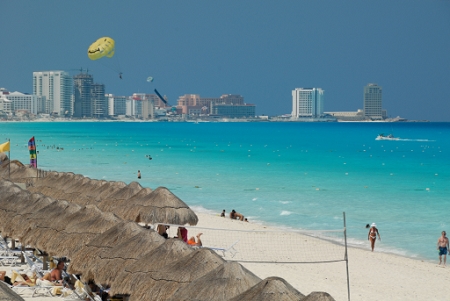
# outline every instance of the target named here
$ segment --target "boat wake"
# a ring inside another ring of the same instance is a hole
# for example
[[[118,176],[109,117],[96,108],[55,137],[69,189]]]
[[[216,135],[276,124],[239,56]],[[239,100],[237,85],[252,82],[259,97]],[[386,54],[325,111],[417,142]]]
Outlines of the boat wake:
[[[396,140],[394,141],[408,141],[423,142],[435,142],[435,140],[423,139],[405,139],[399,138]]]

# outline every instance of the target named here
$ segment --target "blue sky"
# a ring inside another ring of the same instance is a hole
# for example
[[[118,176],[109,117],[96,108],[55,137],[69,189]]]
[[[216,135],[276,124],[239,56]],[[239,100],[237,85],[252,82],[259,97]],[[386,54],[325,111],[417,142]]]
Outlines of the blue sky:
[[[204,97],[217,97],[223,94],[241,94],[247,103],[257,104],[257,114],[274,115],[292,113],[291,91],[298,87],[319,87],[325,90],[325,111],[354,111],[362,108],[363,87],[368,83],[376,83],[383,87],[383,106],[391,117],[400,116],[410,119],[426,119],[432,121],[450,121],[450,102],[448,89],[450,84],[450,1],[444,0],[346,0],[342,1],[308,0],[273,1],[261,0],[196,1],[180,0],[81,1],[20,0],[16,1],[1,1],[0,86],[12,91],[32,93],[32,71],[64,70],[75,74],[78,68],[88,68],[96,82],[105,84],[107,93],[126,96],[136,92],[152,92],[154,88],[168,96],[170,104],[175,104],[178,97],[184,94],[199,94]],[[109,36],[116,40],[116,55],[112,58],[92,61],[87,58],[87,47],[101,36]],[[154,83],[145,82],[148,76],[154,76]],[[119,72],[123,72],[123,79],[119,80]]]

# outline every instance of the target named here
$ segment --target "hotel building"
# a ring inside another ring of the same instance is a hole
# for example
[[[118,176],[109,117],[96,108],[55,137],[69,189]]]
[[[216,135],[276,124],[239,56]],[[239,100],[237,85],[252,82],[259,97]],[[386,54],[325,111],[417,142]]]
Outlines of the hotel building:
[[[185,94],[187,95],[180,96],[178,100],[177,110],[181,111],[182,114],[191,115],[213,115],[232,118],[255,117],[256,106],[253,104],[246,104],[243,97],[241,95],[225,94],[217,98],[203,98],[196,94]]]
[[[371,83],[364,87],[364,94],[363,109],[365,117],[374,120],[379,120],[383,119],[382,100],[382,87],[374,83]]]
[[[292,103],[293,107],[292,114],[292,118],[298,119],[303,117],[316,118],[323,116],[324,110],[324,91],[320,88],[297,88],[292,91]]]
[[[92,75],[85,73],[81,73],[73,77],[74,83],[74,111],[73,116],[80,118],[101,118],[106,117],[108,113],[107,102],[105,94],[105,86],[102,84],[96,84],[94,83]]]
[[[33,72],[33,94],[41,97],[43,101],[38,105],[38,112],[41,113],[52,114],[60,116],[68,115],[69,116],[73,114],[72,95],[73,89],[71,76],[67,72],[61,71],[42,71],[38,72]]]

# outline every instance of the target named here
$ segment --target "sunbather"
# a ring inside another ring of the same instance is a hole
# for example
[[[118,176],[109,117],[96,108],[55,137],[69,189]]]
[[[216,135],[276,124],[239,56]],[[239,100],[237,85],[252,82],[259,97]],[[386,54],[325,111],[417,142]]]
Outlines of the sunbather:
[[[49,286],[62,286],[63,284],[62,271],[64,268],[64,261],[59,260],[57,264],[56,268],[52,269],[51,272],[47,273],[41,278],[39,280],[37,283],[42,285]]]
[[[13,286],[34,286],[36,281],[36,279],[31,278],[26,274],[18,274],[22,277],[16,277],[15,281],[13,284]]]
[[[188,244],[192,246],[202,246],[202,243],[200,237],[202,234],[203,233],[198,233],[196,237],[197,237],[197,242],[193,236],[187,241]]]
[[[64,261],[60,260],[59,260],[56,267],[50,273],[50,281],[56,282],[57,283],[62,284],[63,277],[62,276],[62,272],[65,266]]]
[[[10,285],[12,285],[11,278],[7,276],[6,275],[6,271],[0,271],[0,280],[5,282],[9,284]]]

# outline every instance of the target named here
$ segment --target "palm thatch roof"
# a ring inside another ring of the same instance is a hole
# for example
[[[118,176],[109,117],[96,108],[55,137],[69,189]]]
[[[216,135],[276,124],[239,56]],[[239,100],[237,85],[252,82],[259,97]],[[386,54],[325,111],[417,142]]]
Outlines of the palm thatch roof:
[[[6,160],[10,160],[9,159],[6,153],[0,152],[0,166],[5,163]]]
[[[159,187],[147,195],[145,200],[140,200],[137,202],[126,207],[120,207],[121,211],[121,216],[125,219],[148,224],[152,224],[161,223],[182,225],[186,224],[195,225],[198,223],[198,218],[194,212],[180,199],[166,188],[164,187]]]
[[[158,271],[167,265],[172,263],[176,260],[184,257],[194,252],[194,249],[189,246],[183,241],[179,239],[168,239],[155,249],[142,255],[136,262],[125,267],[116,277],[111,283],[111,294],[130,294],[135,291],[136,278]]]
[[[87,178],[86,178],[82,180],[82,185],[77,185],[76,190],[80,192],[73,200],[73,202],[75,202],[79,204],[86,205],[94,203],[95,197],[101,190],[101,188],[106,182],[106,181]],[[88,179],[88,181],[84,180]]]
[[[5,301],[24,301],[24,299],[19,295],[11,289],[9,288],[7,284],[2,281],[0,281],[0,300]]]
[[[80,205],[84,205],[86,203],[84,202],[78,202],[77,200],[79,199],[82,192],[80,188],[85,182],[89,181],[89,178],[82,177],[79,175],[74,175],[73,177],[73,181],[70,183],[68,183],[64,186],[57,186],[52,189],[52,195],[55,199],[59,199],[66,200],[70,202],[76,203]]]
[[[134,263],[144,256],[158,247],[167,240],[164,238],[155,231],[142,228],[142,230],[136,235],[110,249],[104,249],[99,255],[98,259],[93,267],[94,272],[94,281],[98,283],[107,284],[111,284],[118,274],[128,266]]]
[[[12,174],[16,170],[21,168],[25,166],[18,160],[14,160],[8,161],[10,160],[3,161],[2,159],[2,165],[1,163],[0,168],[1,176],[6,179],[6,178],[10,179],[9,176],[11,171],[11,179],[13,179]]]
[[[195,280],[200,278],[216,268],[224,264],[225,260],[220,257],[216,252],[206,248],[200,248],[192,253],[173,262],[163,267],[158,271],[149,273],[138,273],[134,276],[135,286],[129,301],[146,300],[166,300],[172,296],[178,289],[182,289],[188,284]]]
[[[127,186],[128,185],[124,182],[120,181],[110,181],[109,183],[108,181],[108,186],[103,190],[95,197],[95,201],[98,202],[102,202],[102,201],[107,199],[108,197],[109,196],[117,192],[123,188]],[[98,205],[100,209],[100,204],[98,204]]]
[[[73,213],[67,217],[66,226],[63,231],[61,231],[46,240],[45,249],[48,253],[62,255],[72,258],[76,252],[84,247],[99,235],[123,222],[120,218],[109,212],[102,212],[94,205],[88,205]]]
[[[126,199],[126,203],[124,200],[119,200],[114,197],[106,197],[103,201],[102,199],[99,205],[99,208],[106,211],[119,212],[125,207],[130,205],[133,204],[139,204],[146,201],[147,200],[147,196],[152,192],[152,189],[148,188],[142,188],[142,189],[132,196],[130,198]],[[115,194],[119,193],[117,190],[116,193],[113,194]],[[121,208],[118,210],[116,209]]]
[[[261,281],[261,279],[245,268],[240,264],[236,262],[225,262],[225,263],[198,279],[188,284],[181,289],[180,289],[171,297],[167,300],[174,301],[188,301],[192,300],[203,301],[207,301],[211,300],[222,301],[228,300],[246,291]],[[279,299],[271,299],[275,301]]]
[[[61,173],[54,172],[47,174],[44,178],[39,178],[33,186],[28,188],[30,191],[42,193],[56,199],[63,199],[69,201],[73,201],[73,199],[81,193],[77,188],[81,185],[84,177],[70,173]]]
[[[311,292],[310,294],[305,297],[302,301],[335,301],[335,300],[332,296],[325,292]]]
[[[20,238],[27,230],[27,223],[23,223],[28,216],[32,215],[36,212],[54,202],[54,200],[41,194],[33,194],[25,190],[21,190],[17,192],[17,186],[15,186],[10,190],[0,188],[0,194],[8,195],[10,191],[16,192],[15,194],[1,199],[0,206],[0,228],[3,234],[11,237]]]
[[[274,300],[285,301],[293,301],[304,300],[304,295],[298,291],[287,282],[283,279],[278,277],[268,277],[255,285],[246,291],[229,300],[232,301],[270,301]]]
[[[144,229],[135,223],[122,221],[117,223],[106,231],[97,235],[70,256],[72,260],[68,269],[69,273],[82,274],[84,280],[90,280],[94,279],[94,273],[92,269],[101,252],[106,249],[110,249],[132,237]]]
[[[65,210],[69,208],[73,211],[74,209],[78,211],[80,207],[66,201],[55,201],[40,209],[32,213],[32,215],[28,216],[25,221],[20,221],[13,225],[14,228],[20,228],[24,226],[24,224],[29,223],[26,226],[34,227],[39,226],[45,228],[49,223],[57,222],[62,216],[66,216]],[[28,197],[32,196],[28,192]]]
[[[49,245],[49,242],[56,237],[59,233],[65,229],[67,219],[81,209],[79,205],[65,201],[56,201],[43,208],[27,218],[24,224],[28,223],[29,229],[20,237],[23,243],[34,246],[40,249],[50,252],[52,244]]]
[[[137,182],[132,182],[124,187],[112,193],[106,198],[100,201],[99,208],[103,210],[113,212],[117,214],[116,209],[118,206],[126,204],[130,198],[137,194],[142,190],[142,185]]]
[[[14,180],[16,182],[21,183],[25,183],[27,180],[36,178],[38,174],[38,170],[34,167],[24,166],[20,161],[14,160],[12,161],[11,162],[11,168],[10,179]],[[9,175],[9,171],[8,169],[8,173]]]

